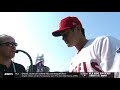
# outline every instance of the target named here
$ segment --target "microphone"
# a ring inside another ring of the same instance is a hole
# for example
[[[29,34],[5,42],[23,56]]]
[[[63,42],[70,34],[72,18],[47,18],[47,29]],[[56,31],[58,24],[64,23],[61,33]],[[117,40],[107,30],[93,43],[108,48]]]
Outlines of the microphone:
[[[16,50],[16,54],[17,53],[20,51]]]
[[[30,61],[31,65],[31,67],[30,71],[33,72],[33,64],[31,56],[25,51],[23,50],[16,50],[16,53],[20,52],[18,51],[25,53],[28,57]]]

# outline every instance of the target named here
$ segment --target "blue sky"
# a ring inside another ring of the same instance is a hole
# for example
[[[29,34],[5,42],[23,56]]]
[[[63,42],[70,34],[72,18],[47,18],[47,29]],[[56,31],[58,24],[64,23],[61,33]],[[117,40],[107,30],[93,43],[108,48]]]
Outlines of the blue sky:
[[[61,37],[53,37],[52,34],[53,31],[58,29],[60,20],[68,16],[75,16],[79,18],[85,30],[85,32],[87,39],[95,38],[95,37],[103,35],[107,35],[112,36],[118,39],[120,39],[120,12],[0,12],[0,34],[7,34],[13,36],[18,44],[17,50],[18,49],[20,49],[25,51],[29,53],[32,58],[33,62],[34,65],[35,63],[37,55],[37,54],[42,55],[40,54],[44,54],[45,63],[43,64],[45,65],[49,67],[50,67],[50,71],[64,71],[68,70],[70,61],[76,52],[77,50],[73,47],[70,48],[63,42]],[[22,53],[17,53],[14,59],[14,61],[20,63],[25,66],[26,69],[30,64],[29,58],[26,55]]]

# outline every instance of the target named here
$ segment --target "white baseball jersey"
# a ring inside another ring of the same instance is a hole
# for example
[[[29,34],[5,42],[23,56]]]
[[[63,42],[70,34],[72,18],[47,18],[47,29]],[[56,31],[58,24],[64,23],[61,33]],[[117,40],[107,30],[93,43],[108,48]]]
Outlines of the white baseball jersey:
[[[112,37],[108,36],[101,36],[99,37],[98,37],[94,39],[89,40],[81,50],[80,52],[75,55],[70,63],[70,68],[69,72],[120,72],[120,40],[118,40]]]

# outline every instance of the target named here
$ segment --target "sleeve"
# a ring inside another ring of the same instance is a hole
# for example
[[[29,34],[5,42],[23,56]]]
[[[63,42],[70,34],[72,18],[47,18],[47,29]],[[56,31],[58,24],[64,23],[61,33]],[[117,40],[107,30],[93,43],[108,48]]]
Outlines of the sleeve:
[[[101,45],[102,46],[100,51],[102,52],[98,53],[102,56],[100,56],[101,62],[100,64],[102,69],[104,72],[120,72],[120,53],[117,52],[117,51],[120,47],[120,41],[112,37],[108,36],[109,37],[105,37],[102,42]]]

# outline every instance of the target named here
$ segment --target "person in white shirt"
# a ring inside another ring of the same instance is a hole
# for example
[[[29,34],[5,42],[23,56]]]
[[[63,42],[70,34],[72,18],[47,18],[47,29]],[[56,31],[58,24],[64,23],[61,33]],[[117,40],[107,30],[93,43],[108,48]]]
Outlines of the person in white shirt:
[[[62,38],[67,45],[69,47],[73,47],[74,45],[77,50],[77,52],[76,54],[71,61],[70,68],[69,72],[120,72],[120,40],[117,39],[113,37],[109,36],[100,36],[93,39],[87,39],[85,35],[84,29],[80,21],[77,17],[71,16],[70,16],[63,18],[60,22],[59,29],[52,32],[52,35],[56,37],[61,36],[62,36]]]

